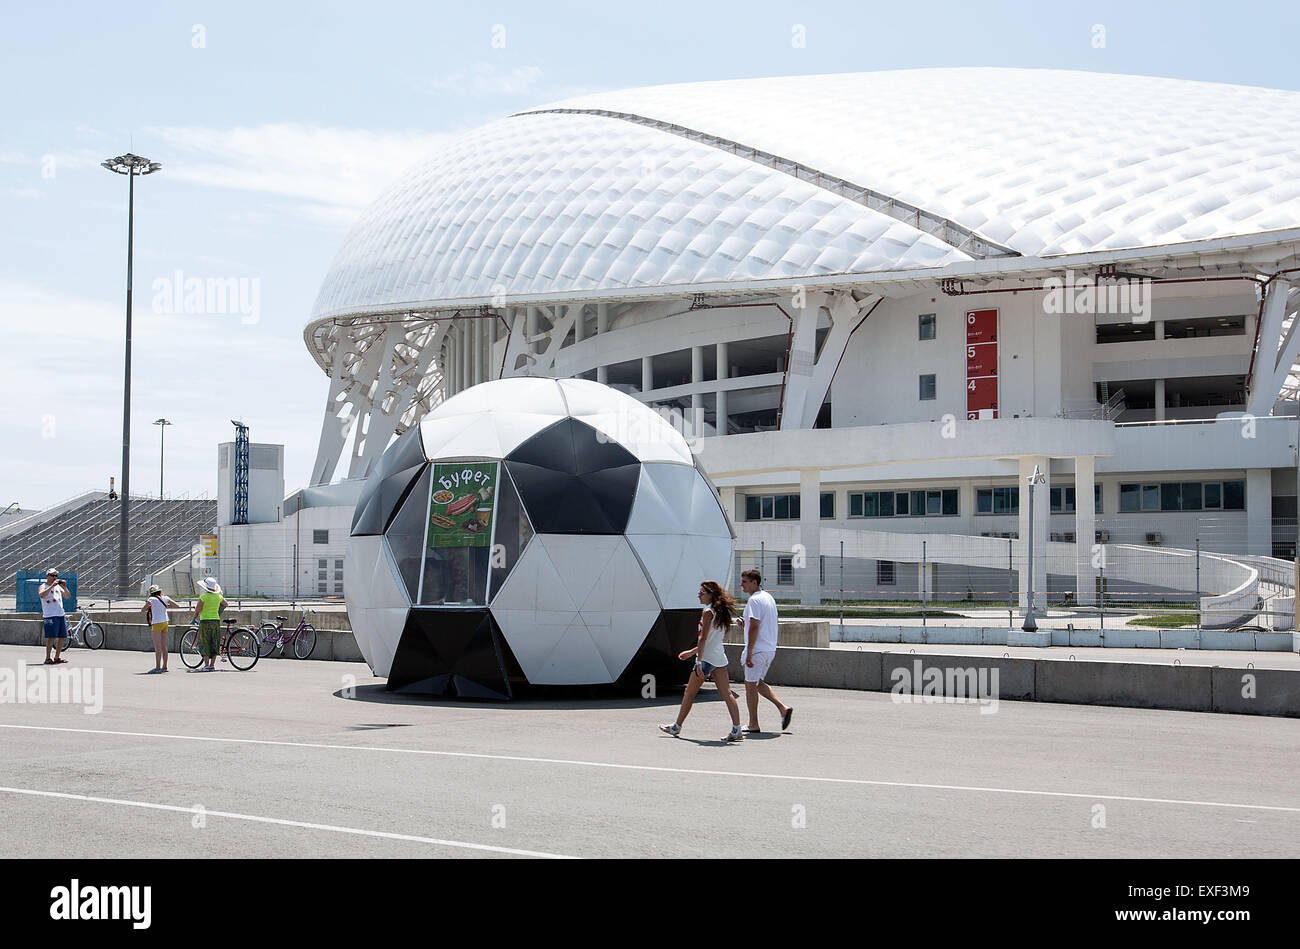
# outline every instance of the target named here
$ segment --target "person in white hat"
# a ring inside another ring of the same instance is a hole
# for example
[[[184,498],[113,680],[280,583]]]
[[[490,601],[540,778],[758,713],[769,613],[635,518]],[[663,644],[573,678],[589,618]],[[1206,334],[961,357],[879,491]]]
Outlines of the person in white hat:
[[[199,586],[199,597],[194,609],[193,619],[198,621],[199,627],[198,640],[199,650],[205,661],[197,671],[215,671],[214,667],[220,644],[220,613],[229,605],[222,595],[221,589],[215,578],[206,576]]]
[[[140,612],[150,614],[150,625],[155,654],[155,668],[146,674],[157,674],[167,672],[167,635],[169,619],[167,608],[179,608],[180,604],[165,596],[159,586],[154,585],[149,588],[148,597]]]
[[[67,642],[68,633],[65,609],[63,601],[71,597],[71,593],[65,581],[59,579],[58,570],[52,567],[47,570],[45,582],[38,587],[38,595],[42,603],[43,628],[46,653],[44,664],[62,664],[68,661],[60,656]],[[51,649],[55,651],[51,659]]]

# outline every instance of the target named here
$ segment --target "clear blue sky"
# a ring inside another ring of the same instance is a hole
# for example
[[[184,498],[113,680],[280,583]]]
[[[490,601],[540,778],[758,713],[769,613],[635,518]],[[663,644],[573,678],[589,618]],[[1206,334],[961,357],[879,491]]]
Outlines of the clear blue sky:
[[[0,382],[0,503],[37,507],[106,483],[120,469],[126,182],[98,167],[98,160],[132,150],[164,163],[164,171],[138,183],[132,457],[134,491],[158,491],[158,416],[168,416],[167,493],[216,493],[215,445],[232,436],[231,417],[249,422],[254,441],[285,442],[289,488],[305,483],[314,455],[328,381],[308,356],[301,335],[319,284],[351,221],[380,189],[448,135],[526,107],[586,91],[683,81],[962,65],[1069,68],[1297,89],[1294,42],[1300,31],[1300,4],[1148,2],[705,3],[697,2],[519,4],[154,2],[115,7],[89,3],[5,4],[0,13],[0,79],[5,105],[0,135]],[[153,282],[183,278],[254,280],[261,296],[256,321],[233,314],[171,314],[154,300]],[[1116,122],[1137,122],[1160,103],[1116,103]],[[795,25],[803,26],[804,47],[791,44]]]

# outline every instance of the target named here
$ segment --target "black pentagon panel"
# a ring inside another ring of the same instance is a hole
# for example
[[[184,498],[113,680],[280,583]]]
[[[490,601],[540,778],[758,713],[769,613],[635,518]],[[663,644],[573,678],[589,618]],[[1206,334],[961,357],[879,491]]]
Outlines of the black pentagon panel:
[[[679,653],[694,646],[697,642],[700,611],[693,609],[662,610],[646,638],[617,681],[619,691],[640,691],[644,688],[643,675],[653,675],[657,691],[685,686],[693,665],[677,659]]]
[[[640,470],[640,462],[622,446],[602,438],[595,429],[583,422],[568,417],[528,439],[506,458],[506,466],[516,486],[534,529],[540,533],[563,533],[617,534],[625,530],[635,496]]]
[[[383,533],[412,484],[422,471],[426,461],[418,426],[413,426],[382,454],[368,478],[358,499],[350,532],[352,536],[371,535]]]
[[[428,509],[429,485],[433,467],[427,464],[419,478],[412,484],[385,531],[386,537],[402,580],[413,603],[417,600],[418,587],[426,545],[426,517]]]
[[[414,610],[410,611],[394,657],[387,682],[387,691],[476,699],[509,700],[512,694],[500,643],[500,631],[487,610]]]

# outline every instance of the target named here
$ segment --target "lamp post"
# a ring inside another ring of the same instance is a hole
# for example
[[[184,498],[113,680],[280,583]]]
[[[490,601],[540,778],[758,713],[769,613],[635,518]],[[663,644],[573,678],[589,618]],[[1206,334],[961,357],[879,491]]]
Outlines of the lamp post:
[[[129,570],[128,555],[130,494],[129,486],[130,410],[131,370],[132,294],[134,176],[151,174],[161,169],[161,164],[130,153],[102,161],[101,166],[112,172],[128,176],[128,229],[124,390],[122,472],[123,486],[120,497],[119,554],[117,583],[120,596],[129,594]]]
[[[1034,515],[1034,489],[1036,485],[1045,483],[1046,478],[1036,464],[1034,470],[1028,478],[1028,509],[1027,566],[1027,602],[1022,631],[1037,632],[1037,626],[1034,616],[1034,575],[1033,571],[1034,557],[1034,537],[1033,533]]]
[[[160,480],[159,499],[163,499],[163,481],[165,458],[165,427],[172,424],[170,421],[164,418],[160,418],[151,423],[160,427]]]

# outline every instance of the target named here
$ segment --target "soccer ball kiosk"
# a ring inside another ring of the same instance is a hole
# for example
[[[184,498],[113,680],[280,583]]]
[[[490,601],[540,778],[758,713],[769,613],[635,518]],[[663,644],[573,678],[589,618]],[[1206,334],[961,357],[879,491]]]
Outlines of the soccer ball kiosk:
[[[646,674],[660,687],[683,684],[690,668],[675,657],[696,642],[699,582],[710,578],[727,585],[735,533],[712,484],[697,464],[682,433],[641,402],[600,383],[575,379],[511,378],[480,384],[448,400],[388,448],[364,486],[355,511],[345,566],[345,600],[356,641],[375,675],[388,678],[388,690],[467,698],[509,699],[518,685],[597,685],[614,683],[640,691]]]

